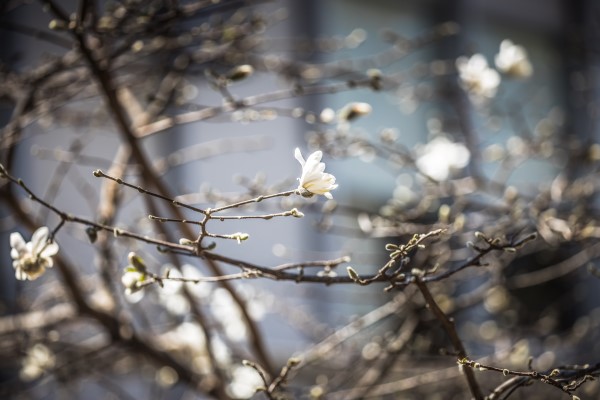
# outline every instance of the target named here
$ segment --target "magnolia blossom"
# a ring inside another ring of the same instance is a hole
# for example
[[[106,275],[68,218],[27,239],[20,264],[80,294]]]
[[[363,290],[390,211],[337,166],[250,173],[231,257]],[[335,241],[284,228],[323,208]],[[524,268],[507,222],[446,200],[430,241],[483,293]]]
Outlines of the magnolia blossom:
[[[15,271],[16,279],[21,280],[32,280],[36,279],[44,273],[46,269],[53,266],[53,261],[51,257],[58,252],[59,246],[54,242],[48,243],[49,228],[45,227],[41,227],[33,233],[31,241],[26,243],[21,234],[16,232],[10,234],[11,255]]]
[[[124,272],[121,278],[121,281],[125,288],[125,294],[130,295],[137,292],[143,288],[142,285],[146,278],[145,274],[130,267],[127,267]]]
[[[500,83],[500,76],[497,71],[489,67],[487,61],[483,55],[479,54],[475,54],[470,58],[462,56],[456,60],[456,65],[458,70],[461,87],[474,97],[474,100],[482,100],[492,98],[496,95],[497,89]]]
[[[303,197],[310,197],[314,194],[323,195],[329,199],[333,198],[330,191],[337,188],[339,186],[335,183],[336,177],[328,173],[324,173],[325,164],[321,162],[322,154],[324,154],[320,151],[313,152],[305,161],[298,147],[295,150],[295,158],[299,161],[302,166],[302,174],[299,180],[298,190]]]
[[[455,143],[440,135],[428,143],[421,149],[420,154],[416,161],[416,166],[425,174],[430,177],[439,181],[446,180],[449,176],[453,169],[457,169],[464,168],[468,163],[470,156],[469,150],[462,143]]]
[[[495,63],[498,69],[505,74],[519,78],[526,78],[532,75],[533,69],[531,64],[527,56],[527,52],[522,46],[513,44],[513,42],[507,39],[501,41],[499,53],[495,57]]]
[[[146,267],[143,259],[134,252],[129,252],[128,257],[129,265],[127,265],[121,278],[121,281],[125,288],[125,293],[128,297],[137,292],[141,292],[138,296],[136,296],[131,300],[138,300],[142,298],[141,290],[143,289],[146,278]]]

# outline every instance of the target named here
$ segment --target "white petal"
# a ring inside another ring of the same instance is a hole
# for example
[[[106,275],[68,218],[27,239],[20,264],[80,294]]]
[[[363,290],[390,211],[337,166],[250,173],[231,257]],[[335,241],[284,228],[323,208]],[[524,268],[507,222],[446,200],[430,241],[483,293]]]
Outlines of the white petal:
[[[12,259],[15,260],[19,259],[20,257],[18,250],[14,248],[12,248],[10,254]]]
[[[311,168],[311,169],[315,168],[315,166],[319,164],[321,160],[323,155],[322,151],[314,151],[307,159],[306,164],[306,168]]]
[[[295,151],[294,155],[295,157],[299,162],[302,166],[303,168],[305,164],[305,161],[303,157],[299,148],[296,148]]]
[[[28,276],[27,275],[21,268],[17,268],[15,271],[15,276],[17,280],[28,280]]]
[[[10,244],[12,248],[11,253],[12,258],[15,259],[26,253],[26,244],[21,234],[16,232],[10,234]]]
[[[42,258],[43,257],[48,257],[55,255],[59,251],[59,247],[57,243],[53,242],[48,244],[47,245],[43,250],[41,253]]]
[[[48,238],[49,230],[47,227],[40,227],[33,233],[31,241],[32,245],[32,250],[35,255],[41,252],[46,244],[47,238]]]
[[[53,259],[50,257],[43,257],[44,261],[45,259],[46,267],[49,268],[53,267]]]

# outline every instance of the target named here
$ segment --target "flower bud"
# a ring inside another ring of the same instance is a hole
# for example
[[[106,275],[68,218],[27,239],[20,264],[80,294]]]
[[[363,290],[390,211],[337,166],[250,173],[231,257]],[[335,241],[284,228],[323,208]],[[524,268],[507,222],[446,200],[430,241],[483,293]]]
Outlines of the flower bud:
[[[226,76],[228,80],[233,82],[242,80],[248,77],[253,74],[254,68],[250,65],[246,64],[244,65],[237,66],[230,70]]]
[[[354,102],[348,104],[339,110],[339,118],[340,122],[349,122],[359,117],[367,115],[372,111],[372,107],[368,103],[360,102]]]

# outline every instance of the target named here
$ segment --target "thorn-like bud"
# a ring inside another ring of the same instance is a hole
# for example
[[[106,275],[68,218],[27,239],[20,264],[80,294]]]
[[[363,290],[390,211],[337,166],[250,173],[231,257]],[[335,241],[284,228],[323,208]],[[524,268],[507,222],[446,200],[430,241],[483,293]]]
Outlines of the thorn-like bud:
[[[294,367],[300,364],[301,360],[299,358],[293,357],[288,360],[287,365],[289,367]]]
[[[359,117],[367,115],[372,111],[372,107],[368,103],[360,102],[354,102],[348,104],[339,110],[338,114],[340,122],[349,122],[358,118]]]
[[[248,77],[254,73],[254,69],[251,65],[246,64],[237,66],[232,69],[227,73],[226,77],[228,80],[233,82],[242,80]]]
[[[85,231],[90,241],[90,243],[95,243],[97,239],[97,229],[94,227],[90,227],[87,227]]]
[[[131,266],[136,270],[140,272],[146,272],[146,267],[144,262],[143,259],[134,252],[130,252],[128,255],[128,260]]]
[[[68,27],[67,23],[64,22],[64,21],[56,19],[54,19],[50,21],[48,27],[52,30],[66,30]]]
[[[230,235],[230,238],[235,239],[237,240],[238,244],[241,244],[242,241],[245,241],[249,239],[249,234],[240,232],[233,233],[235,234]]]
[[[103,173],[102,172],[99,168],[98,170],[94,170],[93,173],[94,176],[97,177],[101,177]]]
[[[382,75],[382,73],[380,69],[373,68],[368,70],[367,71],[366,73],[369,78],[374,79],[381,79]]]
[[[292,208],[294,209],[290,210],[290,214],[294,217],[299,218],[305,217],[303,216],[305,215],[296,208]]]
[[[422,270],[417,268],[413,268],[411,271],[411,274],[414,276],[419,277],[423,277],[425,274],[426,273]]]
[[[370,79],[370,85],[373,90],[378,91],[382,89],[382,75],[381,70],[377,69],[370,69],[367,71],[367,75]]]
[[[350,266],[347,267],[347,272],[350,278],[355,282],[359,282],[360,280],[360,278],[357,272]]]
[[[185,246],[190,246],[194,245],[194,242],[192,240],[185,238],[180,238],[179,240],[179,244]]]

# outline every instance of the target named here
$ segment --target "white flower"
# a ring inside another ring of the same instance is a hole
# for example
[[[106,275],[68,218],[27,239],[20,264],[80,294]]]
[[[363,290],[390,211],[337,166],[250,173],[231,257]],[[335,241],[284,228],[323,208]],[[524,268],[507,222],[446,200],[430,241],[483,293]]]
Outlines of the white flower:
[[[145,274],[130,267],[127,267],[124,272],[121,279],[122,283],[125,287],[125,294],[130,295],[142,289],[143,288],[142,284],[145,280]]]
[[[48,243],[49,228],[45,227],[41,227],[33,233],[31,241],[26,243],[21,234],[15,232],[10,234],[11,255],[15,271],[16,279],[21,280],[32,280],[36,279],[44,273],[46,269],[53,266],[53,261],[51,257],[58,252],[59,246],[54,242]]]
[[[321,151],[317,151],[311,154],[306,161],[304,159],[298,147],[295,150],[295,158],[299,161],[302,166],[302,174],[299,180],[298,190],[303,197],[310,197],[314,194],[323,195],[329,199],[333,198],[330,191],[337,188],[339,186],[335,183],[336,177],[328,173],[324,173],[325,165],[324,163],[320,162],[323,154]]]
[[[454,168],[455,169],[463,168],[468,164],[470,156],[469,150],[462,143],[455,143],[444,137],[440,136],[435,138],[424,146],[421,151],[421,155],[416,159],[416,166],[425,174],[430,177],[439,181],[446,180]]]
[[[501,79],[499,73],[495,70],[489,67],[487,61],[483,55],[479,54],[475,54],[470,58],[462,56],[456,60],[456,65],[458,70],[461,87],[473,96],[473,100],[478,101],[493,98],[496,94]]]
[[[532,75],[533,69],[531,64],[527,56],[527,52],[522,46],[513,44],[513,42],[507,39],[501,41],[499,53],[495,57],[495,63],[498,69],[505,74],[519,78],[526,78]]]
[[[248,366],[243,366],[235,365],[231,372],[231,379],[227,388],[232,397],[240,399],[247,399],[251,397],[256,393],[256,389],[264,385],[264,383],[255,369]]]
[[[143,289],[146,278],[146,267],[143,259],[134,252],[129,252],[128,257],[129,265],[127,265],[122,276],[121,281],[125,288],[125,294],[129,296]],[[142,295],[139,295],[134,298],[141,299]]]

